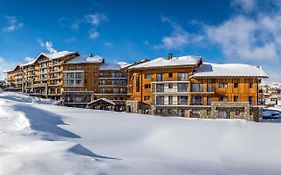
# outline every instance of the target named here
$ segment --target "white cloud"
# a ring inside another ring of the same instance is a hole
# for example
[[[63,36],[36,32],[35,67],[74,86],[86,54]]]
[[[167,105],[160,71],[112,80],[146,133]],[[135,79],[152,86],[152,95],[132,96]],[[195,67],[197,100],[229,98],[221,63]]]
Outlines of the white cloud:
[[[100,35],[100,34],[97,30],[99,25],[103,22],[108,21],[108,20],[107,16],[101,13],[96,13],[94,14],[90,14],[85,16],[86,22],[90,24],[92,27],[89,32],[89,38],[91,39],[95,39],[99,37]]]
[[[93,14],[86,15],[86,17],[85,17],[87,22],[93,26],[98,27],[96,26],[100,25],[100,23],[108,20],[107,16],[101,13],[97,13]]]
[[[14,16],[6,16],[7,23],[6,25],[2,30],[2,31],[7,32],[12,32],[23,27],[24,25],[23,23],[18,21],[18,19]]]
[[[177,23],[166,17],[162,17],[161,20],[163,22],[170,24],[173,29],[172,33],[170,35],[166,36],[163,37],[160,44],[154,46],[154,48],[159,49],[168,49],[166,50],[174,49],[179,50],[183,48],[185,46],[190,43],[197,42],[203,40],[203,36],[199,35],[195,35],[187,32]]]
[[[53,46],[53,45],[51,41],[48,41],[44,42],[40,37],[37,41],[41,47],[46,49],[47,50],[51,53],[56,53],[57,51]]]
[[[57,50],[53,48],[53,46],[52,42],[48,41],[47,41],[45,45],[47,50],[51,53],[56,53],[57,51]]]
[[[227,57],[231,58],[235,58],[247,60],[277,60],[279,51],[278,45],[278,41],[281,37],[281,32],[278,32],[278,29],[281,25],[281,21],[271,20],[266,16],[262,16],[257,19],[248,18],[244,16],[238,16],[233,18],[232,18],[217,26],[206,26],[205,31],[206,31],[206,35],[210,42],[217,44],[221,47],[223,52]]]
[[[25,62],[30,62],[36,59],[31,57],[26,57],[25,60]]]
[[[105,42],[104,45],[109,48],[113,47],[113,44],[109,42]]]
[[[247,13],[251,12],[255,9],[257,4],[256,0],[232,0],[232,2],[231,2],[233,6],[238,8]]]
[[[89,34],[89,38],[91,39],[95,39],[99,37],[99,33],[97,31],[93,30],[94,31],[90,31]]]

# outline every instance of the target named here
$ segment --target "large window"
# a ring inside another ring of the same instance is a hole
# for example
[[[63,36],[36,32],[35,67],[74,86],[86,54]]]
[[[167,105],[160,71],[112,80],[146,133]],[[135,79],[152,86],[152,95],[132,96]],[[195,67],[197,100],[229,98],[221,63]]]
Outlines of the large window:
[[[178,105],[187,105],[188,103],[188,96],[178,96]]]
[[[224,95],[221,95],[218,97],[218,101],[228,101],[228,97]]]
[[[193,96],[192,99],[192,104],[195,105],[203,105],[203,100],[202,96]]]
[[[237,102],[238,102],[238,96],[234,96],[234,100],[232,101]]]
[[[214,90],[212,86],[212,84],[208,83],[207,86],[207,92],[213,92]]]
[[[222,82],[224,83],[219,83],[219,88],[227,88],[227,83],[226,83]]]
[[[187,92],[188,90],[188,84],[186,83],[179,83],[178,86],[178,92]]]
[[[203,84],[201,83],[194,83],[196,84],[192,84],[192,92],[203,92]]]
[[[164,96],[156,96],[156,105],[164,105]]]
[[[253,97],[251,96],[249,96],[248,99],[250,105],[252,105],[253,101]]]
[[[164,81],[164,75],[162,74],[157,74],[156,77],[156,81]]]
[[[156,84],[156,92],[164,92],[164,84]]]
[[[173,105],[173,96],[169,96],[168,99],[169,105]]]
[[[145,79],[151,78],[152,76],[152,74],[148,73],[145,74]]]
[[[187,81],[188,79],[188,73],[178,73],[178,81]]]
[[[212,96],[207,96],[207,105],[211,105],[212,102],[211,97]]]
[[[136,92],[140,92],[140,78],[139,74],[137,74],[136,79]]]

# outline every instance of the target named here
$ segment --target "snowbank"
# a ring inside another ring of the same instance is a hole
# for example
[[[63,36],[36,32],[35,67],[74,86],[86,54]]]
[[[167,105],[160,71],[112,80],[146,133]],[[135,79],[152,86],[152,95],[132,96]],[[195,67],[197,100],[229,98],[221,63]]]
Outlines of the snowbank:
[[[169,118],[145,115],[123,113],[64,107],[52,105],[22,102],[21,98],[8,98],[0,96],[0,175],[6,175],[15,174],[20,175],[57,174],[74,175],[78,174],[89,175],[102,175],[108,174],[113,175],[126,174],[181,175],[215,175],[219,174],[236,175],[276,175],[281,174],[281,141],[279,133],[281,133],[281,125],[277,123],[258,123],[241,120],[203,120],[179,118]]]
[[[6,92],[0,91],[0,98],[2,98],[14,101],[21,102],[32,103],[49,104],[58,104],[59,102],[55,100],[49,99],[45,99],[37,97],[32,97],[25,93],[13,92]]]

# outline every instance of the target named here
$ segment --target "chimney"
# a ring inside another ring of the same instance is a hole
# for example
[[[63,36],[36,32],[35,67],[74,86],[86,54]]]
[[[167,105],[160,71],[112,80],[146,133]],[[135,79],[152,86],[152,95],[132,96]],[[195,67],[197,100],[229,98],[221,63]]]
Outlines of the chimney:
[[[167,57],[168,60],[172,59],[173,55],[174,54],[170,53],[168,55],[168,59]]]
[[[93,54],[91,53],[90,52],[89,57],[93,57]]]

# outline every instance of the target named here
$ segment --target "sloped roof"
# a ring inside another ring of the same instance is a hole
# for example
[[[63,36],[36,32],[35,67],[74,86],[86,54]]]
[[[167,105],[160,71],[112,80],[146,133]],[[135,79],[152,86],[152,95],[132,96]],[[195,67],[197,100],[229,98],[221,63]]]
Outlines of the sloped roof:
[[[59,52],[49,54],[41,53],[40,53],[36,59],[37,61],[39,57],[43,55],[44,56],[50,59],[50,60],[55,59],[56,59],[70,55],[74,54],[78,54],[78,52],[61,51]]]
[[[102,63],[104,62],[104,58],[98,55],[93,55],[95,56],[80,56],[73,59],[67,62],[66,64],[70,64],[83,63]]]
[[[36,59],[33,60],[28,62],[21,65],[22,67],[31,65],[35,63],[36,61]]]
[[[197,71],[191,76],[194,77],[223,77],[227,76],[234,77],[258,77],[265,78],[268,76],[267,75],[264,71],[261,66],[257,66],[245,64],[238,64],[234,63],[230,64],[222,64],[208,63],[204,63],[202,64],[201,64]]]
[[[183,66],[196,65],[202,61],[202,57],[200,56],[182,56],[178,57],[173,57],[170,59],[169,59],[162,57],[157,58],[150,61],[145,62],[140,64],[134,65],[136,66],[131,66],[129,69],[149,68],[158,67],[164,67],[179,66]]]
[[[91,101],[91,102],[86,105],[90,105],[98,102],[101,101],[105,102],[112,105],[116,105],[115,104],[113,101],[106,98],[99,98],[99,99]]]
[[[131,65],[132,64],[130,64],[126,62],[118,62],[114,63],[105,63],[101,65],[100,70],[120,70],[127,67]]]

